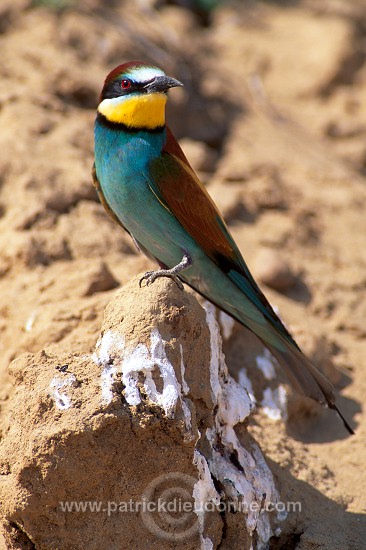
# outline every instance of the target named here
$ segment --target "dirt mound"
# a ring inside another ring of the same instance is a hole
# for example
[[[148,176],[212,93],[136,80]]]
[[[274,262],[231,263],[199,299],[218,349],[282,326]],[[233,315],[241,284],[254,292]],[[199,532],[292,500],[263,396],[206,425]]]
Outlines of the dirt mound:
[[[50,354],[43,351],[36,354],[26,354],[12,363],[10,373],[16,390],[8,405],[8,424],[0,448],[0,460],[3,477],[0,495],[8,548],[119,548],[123,547],[146,548],[160,539],[159,548],[168,548],[179,543],[185,548],[221,544],[225,528],[227,538],[237,540],[249,547],[252,537],[262,546],[285,518],[279,514],[259,511],[277,503],[279,497],[272,475],[259,449],[242,424],[240,438],[233,429],[250,415],[253,405],[247,392],[229,376],[222,353],[218,326],[211,305],[205,312],[192,295],[181,291],[171,282],[159,281],[151,288],[140,289],[136,278],[115,295],[107,307],[101,334],[94,355]],[[229,504],[238,508],[235,523],[224,508]],[[161,507],[183,503],[191,508],[166,510]]]

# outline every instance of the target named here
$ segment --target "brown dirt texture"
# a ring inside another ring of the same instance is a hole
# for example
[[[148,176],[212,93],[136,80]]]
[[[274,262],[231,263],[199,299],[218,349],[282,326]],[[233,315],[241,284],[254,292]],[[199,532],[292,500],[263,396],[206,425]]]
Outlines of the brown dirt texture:
[[[44,418],[51,435],[55,425],[48,419],[49,402],[34,401],[42,386],[42,368],[47,373],[57,358],[73,356],[73,366],[94,391],[93,378],[83,357],[93,352],[102,327],[104,311],[119,286],[125,286],[134,276],[155,266],[137,252],[129,236],[107,217],[92,186],[93,120],[103,79],[115,65],[133,59],[149,60],[186,85],[169,94],[168,121],[191,162],[221,210],[251,270],[304,351],[336,385],[339,406],[357,434],[350,437],[333,412],[290,394],[287,418],[273,419],[259,406],[251,417],[247,430],[260,445],[282,495],[304,503],[301,514],[288,517],[284,534],[272,537],[268,548],[308,550],[359,550],[365,547],[366,533],[365,367],[366,345],[366,0],[221,1],[208,17],[172,2],[106,0],[55,1],[1,0],[0,11],[0,439],[11,433],[18,437],[17,425],[9,425],[9,403],[12,398],[19,427],[31,410],[30,426]],[[246,330],[236,324],[223,343],[230,374],[240,382],[240,370],[245,367],[256,395],[264,390],[254,357],[264,350]],[[66,548],[53,541],[51,528],[40,546],[25,538],[1,543],[4,548]],[[174,449],[159,466],[158,457],[141,460],[141,470],[154,472],[179,459]],[[167,448],[174,437],[164,423],[159,444]],[[143,534],[139,534],[120,548],[144,548]],[[8,448],[9,458],[28,451],[25,445]],[[109,430],[123,429],[132,419],[121,417]],[[68,548],[99,548],[79,541],[75,523],[75,545]],[[95,417],[97,429],[110,421],[99,412]],[[0,480],[8,476],[12,465],[1,463]],[[239,548],[236,540],[222,542],[220,548]],[[149,539],[146,547],[169,548]],[[57,516],[50,515],[47,521],[59,528]],[[188,458],[180,468],[191,475]],[[137,458],[126,452],[126,466]],[[220,540],[214,521],[212,540]],[[151,416],[146,419],[146,425],[161,422]],[[79,445],[89,446],[88,432]],[[57,444],[62,448],[64,423]],[[98,520],[95,527],[97,536],[103,526]],[[89,447],[98,459],[101,449]],[[42,438],[35,428],[31,438]]]

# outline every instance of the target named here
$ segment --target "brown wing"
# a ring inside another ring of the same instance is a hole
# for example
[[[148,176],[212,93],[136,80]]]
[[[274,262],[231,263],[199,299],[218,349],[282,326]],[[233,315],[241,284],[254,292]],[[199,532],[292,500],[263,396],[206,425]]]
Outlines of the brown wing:
[[[167,141],[160,157],[151,162],[150,168],[154,186],[153,190],[168,208],[213,261],[220,264],[224,270],[234,269],[245,270],[245,265],[238,249],[229,232],[225,222],[207,191],[194,172],[179,145],[168,129],[167,136]]]
[[[171,211],[181,224],[202,249],[247,297],[258,309],[276,330],[289,342],[297,348],[297,345],[274,311],[252,276],[241,254],[216,206],[203,185],[199,180],[191,167],[187,162],[184,155],[172,134],[168,133],[167,142],[159,158],[152,161],[150,165],[150,187],[162,204]]]

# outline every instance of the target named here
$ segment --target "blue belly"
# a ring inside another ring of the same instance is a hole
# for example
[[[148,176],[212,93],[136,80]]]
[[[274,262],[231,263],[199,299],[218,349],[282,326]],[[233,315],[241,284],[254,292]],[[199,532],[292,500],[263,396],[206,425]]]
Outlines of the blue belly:
[[[148,163],[160,155],[165,139],[165,131],[162,135],[145,132],[130,134],[118,131],[96,124],[95,131],[95,138],[97,146],[95,152],[95,163],[98,177],[102,191],[107,202],[127,230],[133,235],[135,239],[155,257],[170,267],[180,262],[187,247],[197,247],[195,241],[191,238],[173,215],[161,204],[148,185]]]

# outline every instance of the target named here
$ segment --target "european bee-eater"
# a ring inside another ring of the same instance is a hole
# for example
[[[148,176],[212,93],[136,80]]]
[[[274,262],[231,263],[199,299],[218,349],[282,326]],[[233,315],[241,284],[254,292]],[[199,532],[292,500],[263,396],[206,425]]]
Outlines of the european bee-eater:
[[[297,391],[338,411],[347,429],[352,430],[337,409],[332,385],[306,358],[257,285],[215,204],[193,170],[178,143],[164,121],[168,89],[182,85],[179,81],[168,76],[159,68],[139,62],[130,62],[118,66],[107,76],[101,93],[95,125],[95,163],[93,169],[94,183],[102,203],[110,216],[129,233],[140,250],[159,263],[161,270],[147,272],[142,279],[149,285],[159,277],[171,277],[183,289],[183,281],[255,333],[285,369],[290,382]]]

